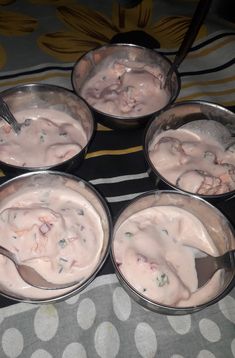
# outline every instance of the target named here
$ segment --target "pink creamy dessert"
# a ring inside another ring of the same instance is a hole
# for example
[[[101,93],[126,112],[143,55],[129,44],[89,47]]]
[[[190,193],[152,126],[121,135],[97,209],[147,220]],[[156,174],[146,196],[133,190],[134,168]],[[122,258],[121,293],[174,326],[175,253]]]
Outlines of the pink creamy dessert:
[[[154,137],[148,148],[149,157],[153,165],[162,176],[169,182],[186,191],[202,195],[216,195],[235,190],[235,148],[232,146],[226,150],[224,145],[218,140],[204,133],[195,132],[188,129],[178,128],[177,130],[169,129]]]
[[[32,183],[16,192],[9,195],[7,199],[2,201],[0,205],[0,229],[1,233],[0,244],[15,253],[19,261],[34,268],[47,280],[54,283],[67,283],[76,281],[80,284],[93,274],[102,257],[104,244],[104,234],[101,217],[92,204],[82,193],[85,188],[83,182],[79,183],[80,188],[79,192],[64,180],[58,179],[51,184],[46,182],[39,190],[36,185],[32,190]],[[56,296],[72,289],[54,290],[43,290],[30,286],[21,279],[13,263],[7,258],[0,254],[0,288],[4,292],[32,299],[43,299]]]
[[[96,71],[90,75],[90,78],[86,80],[81,90],[82,97],[92,106],[99,111],[109,114],[118,116],[133,117],[142,116],[159,110],[165,106],[169,100],[169,94],[167,90],[163,88],[164,76],[159,66],[147,65],[143,63],[119,59],[121,60],[112,60],[101,67]]]
[[[220,288],[220,272],[219,270],[205,286],[198,290],[198,281],[195,266],[195,247],[213,255],[219,254],[214,244],[205,227],[197,217],[181,208],[169,205],[161,205],[140,210],[138,213],[132,215],[120,225],[115,233],[113,245],[115,260],[121,272],[130,285],[147,298],[157,303],[178,307],[187,307],[197,305],[206,302],[218,292]]]
[[[54,165],[67,160],[80,152],[83,147],[87,144],[87,136],[80,122],[68,114],[59,110],[49,109],[27,109],[14,114],[19,123],[24,123],[27,118],[31,119],[29,126],[23,126],[19,134],[16,134],[6,122],[2,120],[0,123],[0,161],[17,166],[30,167],[41,167]]]

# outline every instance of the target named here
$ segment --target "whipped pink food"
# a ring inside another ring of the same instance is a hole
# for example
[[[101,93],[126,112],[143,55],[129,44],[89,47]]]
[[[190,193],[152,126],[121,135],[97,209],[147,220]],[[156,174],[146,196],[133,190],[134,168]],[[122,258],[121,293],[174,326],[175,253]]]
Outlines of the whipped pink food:
[[[24,123],[26,119],[31,118],[29,126],[23,126],[19,134],[16,134],[6,122],[2,120],[0,123],[0,161],[17,166],[30,167],[50,166],[65,161],[78,153],[87,143],[87,136],[81,124],[67,113],[52,109],[30,109],[14,113],[15,116],[19,123]]]
[[[215,195],[225,193],[235,189],[235,148],[232,146],[226,150],[223,144],[211,136],[203,133],[194,132],[188,129],[179,128],[174,130],[167,130],[155,136],[149,146],[149,157],[153,165],[162,176],[172,184],[186,191],[203,195]]]
[[[148,65],[143,63],[119,59],[121,60],[113,60],[98,70],[88,78],[81,90],[82,97],[93,107],[102,112],[113,115],[120,116],[132,117],[145,115],[159,110],[165,106],[169,100],[169,92],[163,88],[164,76],[162,72],[158,66]]]
[[[115,260],[119,269],[129,284],[144,296],[153,301],[166,305],[186,307],[200,304],[215,296],[220,287],[220,271],[217,272],[209,282],[205,286],[198,290],[198,283],[197,274],[195,268],[195,251],[192,247],[203,250],[208,253],[215,255],[219,253],[202,222],[192,214],[181,208],[173,206],[168,206],[162,205],[141,210],[127,219],[120,225],[115,233],[113,247]]]
[[[36,185],[31,191],[30,186],[24,190],[10,195],[8,201],[0,204],[0,229],[1,233],[0,244],[15,254],[20,262],[33,267],[47,280],[54,283],[66,283],[75,282],[81,283],[89,277],[95,270],[100,262],[104,245],[104,235],[101,217],[91,203],[81,194],[84,184],[80,182],[81,188],[81,193],[66,185],[66,181],[61,187],[62,182],[53,180],[53,186],[47,185],[43,188],[38,189]],[[57,296],[72,289],[54,290],[43,290],[30,286],[21,279],[13,263],[7,258],[0,254],[0,288],[5,292],[24,297],[40,299]]]

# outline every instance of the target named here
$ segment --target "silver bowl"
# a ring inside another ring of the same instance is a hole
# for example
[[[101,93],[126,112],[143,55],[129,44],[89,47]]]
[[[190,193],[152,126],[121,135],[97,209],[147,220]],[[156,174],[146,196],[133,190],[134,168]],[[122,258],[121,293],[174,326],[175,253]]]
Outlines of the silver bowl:
[[[72,83],[75,93],[79,96],[85,99],[81,92],[84,84],[90,78],[102,68],[102,69],[114,60],[128,60],[137,63],[143,63],[147,65],[159,66],[163,74],[163,83],[168,72],[172,65],[169,59],[165,57],[156,51],[155,50],[131,44],[115,43],[117,44],[109,44],[93,49],[77,60],[73,68],[72,75]],[[124,116],[109,114],[101,111],[97,109],[89,103],[88,103],[97,121],[112,129],[133,129],[141,127],[147,124],[148,121],[169,105],[174,102],[178,95],[180,88],[180,78],[176,69],[172,73],[171,81],[167,82],[166,91],[168,92],[169,98],[168,103],[163,107],[145,115],[132,117],[127,114]],[[158,106],[157,99],[156,100],[156,106]]]
[[[29,198],[36,193],[44,193],[44,200],[48,200],[50,190],[53,196],[58,195],[65,201],[66,195],[62,195],[67,193],[74,198],[78,195],[76,202],[78,209],[82,197],[87,204],[99,219],[99,229],[102,236],[99,256],[95,260],[95,264],[91,271],[81,282],[65,289],[45,290],[36,288],[24,283],[17,272],[13,265],[9,268],[10,261],[5,262],[3,257],[0,254],[0,294],[8,298],[18,301],[33,303],[40,303],[55,302],[66,299],[82,291],[96,276],[105,262],[109,252],[112,230],[112,221],[110,212],[105,200],[103,198],[92,185],[85,181],[70,174],[63,173],[58,171],[37,171],[39,172],[26,173],[9,180],[0,186],[0,214],[5,206],[10,207],[11,203],[20,200],[21,195],[27,195],[26,203]],[[36,206],[42,207],[44,205],[41,201],[32,203]],[[4,238],[2,238],[1,245],[4,246]],[[28,204],[22,204],[27,206]]]
[[[152,162],[149,153],[149,149],[155,137],[165,131],[182,127],[190,128],[193,127],[194,129],[199,131],[199,134],[206,132],[210,136],[222,144],[225,144],[234,138],[235,130],[235,114],[224,107],[215,103],[200,100],[198,101],[191,101],[179,102],[172,105],[165,111],[156,116],[146,128],[145,131],[143,141],[143,148],[149,174],[156,186],[160,189],[174,189],[182,192],[189,193],[199,196],[210,202],[215,203],[231,197],[235,194],[235,190],[228,191],[221,194],[209,195],[198,194],[184,190],[173,183],[172,183],[158,171],[157,165]],[[197,121],[205,120],[212,120],[218,123],[219,127],[208,126],[201,123],[201,127],[197,128]],[[224,125],[224,129],[221,130],[220,125]]]
[[[167,190],[157,191],[153,190],[145,193],[132,200],[121,212],[114,223],[113,236],[111,247],[111,256],[116,274],[122,286],[132,298],[142,306],[155,312],[170,315],[180,315],[189,314],[204,309],[217,302],[230,292],[235,284],[235,271],[228,271],[222,270],[219,279],[219,285],[217,285],[215,291],[211,290],[210,294],[202,302],[191,305],[179,306],[168,305],[149,298],[130,284],[121,269],[119,263],[116,258],[115,245],[115,240],[117,232],[122,224],[126,222],[134,215],[146,209],[161,206],[172,206],[178,209],[183,209],[201,221],[211,238],[220,255],[229,250],[234,249],[235,245],[235,233],[230,223],[222,213],[208,202],[198,197],[188,194],[186,194],[171,190]],[[132,240],[129,236],[122,239],[125,240]],[[137,222],[138,224],[145,223],[145,220]],[[199,299],[194,296],[194,301]],[[132,239],[135,240],[135,233]],[[185,270],[189,269],[185,266]],[[140,240],[140,235],[137,239]]]
[[[92,140],[96,129],[94,118],[89,108],[83,100],[79,98],[73,93],[65,88],[54,85],[46,84],[37,84],[33,83],[14,87],[1,92],[1,95],[9,107],[13,114],[24,110],[37,111],[37,113],[48,109],[57,111],[62,113],[62,115],[69,115],[76,124],[77,121],[80,125],[84,134],[85,139],[81,149],[75,155],[73,154],[68,160],[58,159],[56,163],[44,165],[37,165],[37,157],[35,157],[35,165],[31,166],[27,165],[22,166],[8,163],[0,160],[0,167],[10,176],[32,171],[45,170],[55,170],[72,172],[81,164],[84,159],[85,155]]]

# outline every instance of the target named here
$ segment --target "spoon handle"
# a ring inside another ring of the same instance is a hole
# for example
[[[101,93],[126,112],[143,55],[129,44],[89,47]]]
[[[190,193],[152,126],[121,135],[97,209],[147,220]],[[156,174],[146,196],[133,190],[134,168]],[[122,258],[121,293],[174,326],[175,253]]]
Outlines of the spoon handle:
[[[181,63],[184,59],[188,52],[195,39],[202,24],[206,16],[211,4],[212,0],[200,0],[193,15],[191,22],[187,31],[185,35],[178,51],[176,55],[173,63],[176,69],[177,68],[178,68]]]
[[[232,251],[227,252],[223,255],[219,257],[216,258],[216,261],[217,269],[222,269],[222,268],[235,270],[235,250],[230,250]]]
[[[1,117],[13,128],[16,133],[19,133],[20,129],[21,129],[20,124],[16,121],[15,117],[14,117],[9,109],[8,105],[7,104],[2,98],[0,95],[0,117]]]
[[[1,246],[0,247],[0,254],[1,254],[7,257],[15,263],[17,262],[17,259],[15,255],[7,249]]]

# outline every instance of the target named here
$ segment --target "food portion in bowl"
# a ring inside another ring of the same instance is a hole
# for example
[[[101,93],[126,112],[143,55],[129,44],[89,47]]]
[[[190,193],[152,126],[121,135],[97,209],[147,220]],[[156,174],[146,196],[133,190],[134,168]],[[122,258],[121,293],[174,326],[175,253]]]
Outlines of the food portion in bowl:
[[[106,59],[98,64],[93,70],[81,88],[81,96],[92,106],[96,109],[107,114],[118,116],[134,117],[141,116],[157,111],[166,106],[169,101],[170,97],[168,90],[164,86],[165,76],[159,66],[153,64],[149,65],[143,62],[132,61],[128,59]]]
[[[7,124],[3,119],[0,123],[0,160],[8,164],[25,167],[39,167],[55,165],[69,159],[77,154],[87,143],[87,135],[80,122],[68,114],[57,110],[49,109],[37,109],[28,109],[13,113],[19,123],[24,123],[26,119],[30,119],[28,125],[23,125],[20,132],[16,134],[9,124]]]
[[[107,214],[96,196],[83,181],[79,181],[62,175],[50,174],[37,174],[28,178],[23,186],[9,194],[0,204],[0,228],[1,232],[0,245],[8,249],[15,254],[19,262],[32,267],[48,281],[54,283],[64,283],[77,282],[76,286],[82,284],[93,275],[102,260],[107,249],[107,234],[109,230]],[[0,286],[2,291],[25,298],[38,299],[57,296],[72,289],[58,290],[54,291],[38,289],[27,284],[20,278],[13,263],[7,258],[0,255]]]
[[[235,243],[233,235],[225,218],[217,209],[203,200],[193,196],[174,191],[157,191],[143,194],[131,202],[120,214],[114,226],[114,234],[112,244],[112,256],[118,277],[132,297],[146,307],[164,313],[180,314],[201,308],[219,297],[234,276],[234,272],[230,272],[230,276],[223,270],[218,270],[204,286],[198,288],[198,278],[195,266],[195,257],[203,256],[202,251],[215,257],[233,247]]]
[[[168,182],[185,191],[201,195],[217,195],[229,192],[235,190],[235,144],[226,148],[227,143],[232,139],[230,135],[222,124],[213,120],[205,119],[186,124],[175,129],[169,129],[161,132],[154,135],[149,145],[148,150],[149,159],[154,167]],[[216,133],[226,133],[224,137],[213,134],[213,130]]]
[[[180,78],[176,69],[173,69],[170,81],[166,81],[166,77],[172,65],[169,59],[153,49],[132,44],[117,43],[104,45],[91,50],[78,59],[73,68],[72,75],[72,83],[75,93],[86,101],[93,113],[97,121],[112,129],[125,129],[129,130],[142,127],[157,113],[158,113],[175,101],[180,89]]]
[[[21,125],[21,131],[16,133],[6,121],[0,118],[0,160],[7,170],[13,168],[23,171],[53,168],[68,164],[83,159],[86,150],[92,138],[95,128],[93,116],[87,104],[70,91],[62,87],[46,84],[27,84],[20,86],[14,87],[2,92],[1,96],[7,104],[10,110],[17,120]]]
[[[160,206],[143,210],[131,217],[120,226],[116,233],[114,241],[114,252],[117,265],[124,276],[131,285],[143,295],[152,300],[166,305],[181,306],[191,306],[195,304],[194,299],[194,293],[197,289],[197,274],[195,268],[194,250],[189,246],[199,248],[214,256],[218,253],[213,243],[204,226],[197,218],[185,210],[171,206]],[[200,290],[200,294],[197,294],[197,304],[203,303],[205,298],[214,292],[215,287],[219,287],[219,277],[218,275],[213,285],[208,285]]]

